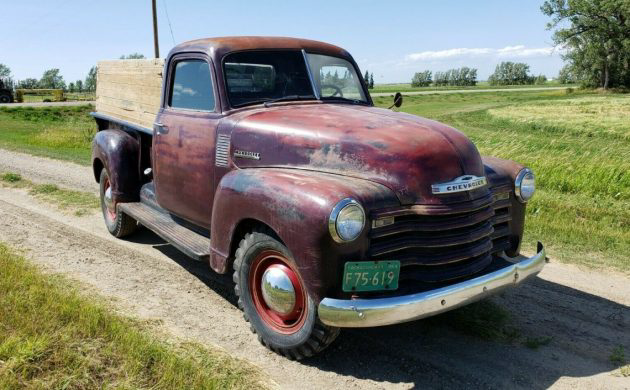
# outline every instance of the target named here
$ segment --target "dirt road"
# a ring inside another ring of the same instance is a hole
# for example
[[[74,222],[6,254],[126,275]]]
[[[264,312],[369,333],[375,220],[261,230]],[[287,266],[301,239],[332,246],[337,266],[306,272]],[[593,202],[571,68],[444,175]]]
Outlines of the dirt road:
[[[495,88],[485,89],[471,89],[449,90],[434,90],[416,91],[402,92],[403,95],[418,95],[441,94],[466,93],[473,93],[496,92],[522,92],[531,91],[554,90],[566,89],[568,87],[528,87],[526,88],[503,88],[499,89]],[[396,92],[381,92],[377,93],[370,93],[370,96],[374,97],[393,96]]]
[[[523,346],[521,341],[486,341],[453,329],[446,320],[423,321],[381,328],[361,330],[344,330],[328,352],[319,357],[301,362],[291,362],[268,351],[258,344],[235,305],[230,278],[214,274],[203,264],[191,261],[146,229],[127,241],[115,239],[108,234],[98,213],[79,217],[63,214],[18,190],[0,187],[0,241],[25,250],[27,256],[49,271],[62,273],[82,282],[91,289],[113,300],[114,305],[124,312],[141,318],[158,320],[162,327],[174,336],[216,346],[260,366],[280,388],[322,389],[333,388],[541,388],[630,389],[630,378],[621,376],[609,359],[614,348],[622,344],[630,355],[630,284],[627,277],[619,274],[593,272],[553,262],[531,283],[491,299],[510,313],[512,325],[521,335],[519,339],[551,337],[551,341],[535,350]],[[0,149],[0,170],[17,172],[32,180],[54,182],[60,179],[56,172],[84,172],[88,180],[76,178],[64,181],[64,186],[94,192],[94,186],[89,168],[16,154],[9,160]]]

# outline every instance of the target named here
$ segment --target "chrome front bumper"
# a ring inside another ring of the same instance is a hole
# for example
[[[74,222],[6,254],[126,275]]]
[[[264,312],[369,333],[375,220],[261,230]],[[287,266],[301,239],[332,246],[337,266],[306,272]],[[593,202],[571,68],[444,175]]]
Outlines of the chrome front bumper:
[[[433,290],[409,295],[387,298],[346,300],[323,298],[318,307],[319,319],[327,325],[338,327],[371,327],[387,325],[410,321],[434,315],[477,301],[506,288],[518,284],[540,272],[546,261],[545,250],[539,241],[536,255],[529,258],[505,258],[513,264],[490,273],[459,283]]]

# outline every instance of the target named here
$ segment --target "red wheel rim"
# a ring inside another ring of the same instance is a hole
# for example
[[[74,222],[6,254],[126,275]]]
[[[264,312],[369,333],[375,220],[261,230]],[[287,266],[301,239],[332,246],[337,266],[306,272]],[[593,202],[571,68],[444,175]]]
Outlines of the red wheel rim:
[[[307,299],[300,279],[296,271],[293,266],[281,252],[273,250],[265,250],[257,255],[253,262],[250,270],[248,283],[253,302],[257,312],[262,320],[270,327],[279,333],[290,334],[297,332],[303,325],[307,316]],[[293,309],[290,313],[283,315],[271,309],[266,303],[263,297],[261,283],[264,272],[271,267],[276,267],[282,269],[287,275],[291,281],[295,292],[295,305]]]
[[[106,218],[110,221],[114,221],[116,218],[116,209],[112,210],[108,207],[106,202],[104,202],[104,213]],[[103,196],[105,197],[108,190],[111,186],[110,182],[108,177],[105,177],[104,186],[104,194]]]

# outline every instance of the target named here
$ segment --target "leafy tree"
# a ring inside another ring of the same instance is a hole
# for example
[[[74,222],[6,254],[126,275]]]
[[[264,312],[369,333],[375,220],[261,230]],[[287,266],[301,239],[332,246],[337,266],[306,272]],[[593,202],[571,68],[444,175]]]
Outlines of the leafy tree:
[[[569,64],[567,64],[560,70],[557,77],[558,81],[559,82],[563,84],[573,84],[578,82],[578,79],[573,70],[573,67]]]
[[[24,89],[35,89],[39,87],[39,82],[37,79],[33,78],[29,78],[22,80],[17,83],[17,88]]]
[[[508,61],[506,62],[502,62],[496,66],[495,71],[489,78],[488,80],[491,85],[516,85],[533,84],[535,80],[534,76],[529,75],[529,65],[522,63],[516,63]]]
[[[568,50],[562,57],[568,61],[572,74],[577,75],[585,86],[598,86],[604,88],[620,86],[630,87],[630,0],[546,0],[541,7],[541,11],[553,19],[546,27],[552,29],[557,28],[553,35],[555,43],[564,47]]]
[[[11,76],[11,71],[9,67],[1,63],[0,64],[0,81],[3,85],[3,88],[12,89],[13,85],[13,80]]]
[[[129,54],[125,56],[125,55],[120,56],[120,59],[145,59],[146,57],[142,54],[136,52],[136,53]]]
[[[9,67],[4,64],[0,63],[0,79],[7,79],[11,77],[11,71]]]
[[[56,89],[65,89],[65,82],[60,74],[60,69],[54,68],[45,71],[42,76],[39,82],[39,88]]]
[[[75,83],[75,87],[77,92],[83,92],[83,81],[81,80],[77,80]]]
[[[98,67],[94,66],[89,70],[89,72],[85,80],[84,87],[83,85],[84,90],[91,92],[94,92],[96,89],[96,85],[97,79],[96,81],[97,68]]]
[[[547,81],[547,79],[545,75],[541,74],[537,76],[534,81],[534,84],[538,85],[542,85],[546,83]]]
[[[74,82],[70,82],[68,85],[68,91],[71,92],[75,92],[75,86]]]
[[[365,83],[369,88],[369,73],[366,69],[363,79],[364,78]]]
[[[375,88],[374,87],[374,77],[373,73],[371,73],[370,78],[369,84],[368,88],[371,89]]]
[[[425,71],[421,72],[416,72],[413,77],[411,82],[411,86],[414,87],[425,87],[430,85],[432,81],[432,73],[429,69]]]

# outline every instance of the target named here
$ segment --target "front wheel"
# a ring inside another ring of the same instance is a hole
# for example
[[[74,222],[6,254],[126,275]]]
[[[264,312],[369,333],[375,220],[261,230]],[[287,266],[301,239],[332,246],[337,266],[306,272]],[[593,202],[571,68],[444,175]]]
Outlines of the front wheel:
[[[11,103],[12,101],[13,100],[11,95],[7,93],[0,93],[0,103]]]
[[[304,287],[294,262],[287,248],[269,232],[255,231],[247,234],[241,241],[235,257],[233,278],[239,306],[244,312],[245,319],[250,322],[252,331],[258,334],[259,341],[268,348],[291,359],[297,360],[315,355],[333,342],[339,333],[339,329],[325,325],[318,319],[316,306]]]
[[[100,196],[102,213],[108,230],[112,235],[118,238],[121,238],[129,235],[136,231],[137,227],[137,221],[121,211],[118,211],[116,206],[113,201],[112,192],[112,188],[110,179],[106,169],[102,169],[99,182],[100,186]]]

